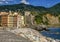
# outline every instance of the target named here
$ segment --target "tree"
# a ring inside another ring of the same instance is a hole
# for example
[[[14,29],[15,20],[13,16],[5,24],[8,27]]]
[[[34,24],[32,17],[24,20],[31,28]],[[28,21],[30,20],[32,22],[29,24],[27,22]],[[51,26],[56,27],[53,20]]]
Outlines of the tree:
[[[41,24],[43,21],[43,19],[41,15],[36,15],[35,18],[35,20],[37,24]]]

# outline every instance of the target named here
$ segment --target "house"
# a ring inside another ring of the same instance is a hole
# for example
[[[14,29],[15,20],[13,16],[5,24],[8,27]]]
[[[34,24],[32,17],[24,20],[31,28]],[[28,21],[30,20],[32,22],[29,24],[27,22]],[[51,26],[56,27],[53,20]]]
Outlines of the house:
[[[25,25],[24,22],[24,15],[23,17],[20,13],[16,12],[12,12],[11,11],[7,12],[0,12],[0,27],[10,27],[8,28],[14,27],[18,27],[16,28],[23,27]]]

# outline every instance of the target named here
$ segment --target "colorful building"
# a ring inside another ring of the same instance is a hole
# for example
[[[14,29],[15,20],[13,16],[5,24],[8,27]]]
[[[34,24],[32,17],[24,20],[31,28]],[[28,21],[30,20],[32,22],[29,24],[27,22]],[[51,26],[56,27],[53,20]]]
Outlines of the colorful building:
[[[23,17],[20,13],[16,12],[13,12],[13,14],[10,10],[9,12],[0,12],[0,27],[11,27],[9,28],[14,27],[18,27],[16,28],[23,27],[25,25],[24,22],[24,15]]]

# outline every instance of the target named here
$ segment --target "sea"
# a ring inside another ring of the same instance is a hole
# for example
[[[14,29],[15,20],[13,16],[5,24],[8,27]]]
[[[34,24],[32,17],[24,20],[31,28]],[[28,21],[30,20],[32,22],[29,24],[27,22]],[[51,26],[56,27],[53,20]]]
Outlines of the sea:
[[[55,39],[59,39],[60,41],[60,28],[48,28],[49,31],[41,31],[40,33],[44,36],[49,37]]]

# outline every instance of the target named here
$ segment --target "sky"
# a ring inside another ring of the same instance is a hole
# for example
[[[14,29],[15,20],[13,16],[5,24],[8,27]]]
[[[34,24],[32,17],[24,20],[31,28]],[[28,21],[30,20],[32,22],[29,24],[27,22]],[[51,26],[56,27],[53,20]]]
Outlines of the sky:
[[[47,7],[51,7],[56,4],[59,3],[60,3],[60,0],[0,0],[0,5],[6,5],[17,4],[21,3],[34,5],[35,6],[42,6]]]

